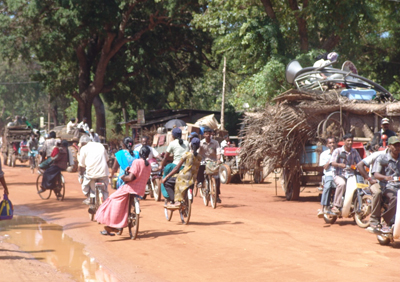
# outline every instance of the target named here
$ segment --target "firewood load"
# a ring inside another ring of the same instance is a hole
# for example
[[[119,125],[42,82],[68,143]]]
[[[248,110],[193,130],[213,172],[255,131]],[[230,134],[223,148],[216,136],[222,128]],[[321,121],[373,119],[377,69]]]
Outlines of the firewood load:
[[[243,166],[251,166],[256,160],[262,160],[265,167],[264,172],[270,173],[275,169],[281,167],[293,167],[298,165],[300,158],[305,151],[305,146],[312,144],[324,144],[325,138],[329,136],[341,137],[348,132],[361,132],[360,140],[364,138],[367,143],[373,136],[373,131],[377,118],[398,116],[392,119],[395,133],[400,127],[400,102],[394,102],[380,103],[374,100],[368,101],[350,100],[334,90],[325,92],[313,91],[304,92],[292,89],[274,98],[275,105],[269,104],[263,109],[253,112],[245,113],[241,134],[244,138],[241,147],[240,156]]]

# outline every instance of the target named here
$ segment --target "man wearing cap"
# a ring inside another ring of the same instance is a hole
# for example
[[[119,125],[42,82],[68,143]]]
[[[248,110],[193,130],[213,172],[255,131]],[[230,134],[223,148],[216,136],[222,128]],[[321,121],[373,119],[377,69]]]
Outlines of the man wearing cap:
[[[395,132],[389,129],[390,123],[389,119],[387,118],[383,118],[381,122],[381,130],[377,133],[374,134],[374,137],[371,145],[375,149],[373,150],[378,150],[383,144],[382,135],[386,135],[388,139],[389,138],[393,136],[396,136]]]
[[[388,209],[382,215],[387,225],[379,229],[379,227],[372,230],[373,233],[380,232],[390,232],[390,228],[394,221],[394,217],[396,213],[397,195],[397,191],[399,190],[399,186],[394,185],[393,180],[398,181],[400,174],[400,140],[398,136],[393,136],[388,139],[389,152],[383,155],[380,155],[376,160],[372,170],[374,177],[380,181],[380,186],[383,191],[383,198],[388,199],[389,203]]]
[[[95,142],[91,142],[90,137],[84,134],[80,139],[80,146],[81,146],[78,158],[79,166],[79,179],[82,184],[82,189],[83,193],[88,197],[83,203],[90,204],[90,200],[95,198],[95,182],[103,182],[105,185],[104,189],[102,192],[103,196],[103,200],[107,199],[108,195],[109,171],[107,163],[108,159],[108,155],[106,150],[102,144]]]
[[[192,139],[195,138],[199,138],[200,140],[198,133],[194,132],[192,132],[190,133],[188,139],[189,137],[189,141],[190,143]]]

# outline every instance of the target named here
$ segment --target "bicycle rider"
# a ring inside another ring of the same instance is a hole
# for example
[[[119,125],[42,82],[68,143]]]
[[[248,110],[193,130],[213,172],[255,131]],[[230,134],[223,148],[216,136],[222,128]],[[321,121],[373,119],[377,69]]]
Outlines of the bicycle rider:
[[[33,133],[32,133],[30,138],[27,143],[27,145],[29,149],[29,154],[28,154],[30,158],[30,165],[32,166],[34,163],[34,158],[38,152],[38,140],[36,139],[36,135]]]
[[[83,203],[89,205],[90,203],[90,198],[95,198],[95,182],[103,182],[105,186],[102,192],[104,201],[108,198],[109,193],[108,191],[109,175],[109,171],[107,163],[108,159],[108,155],[106,150],[102,144],[97,142],[91,142],[90,137],[86,135],[82,135],[80,139],[80,150],[78,158],[79,166],[79,179],[82,185],[82,190],[87,199],[84,200]]]
[[[202,158],[202,162],[199,168],[197,176],[198,187],[200,188],[203,187],[204,178],[205,164],[206,161],[212,161],[221,164],[221,151],[220,147],[219,142],[211,138],[213,130],[209,127],[204,127],[204,132],[203,137],[205,138],[201,140],[199,150],[199,154]],[[216,182],[217,198],[217,202],[221,204],[220,193],[220,183],[219,174],[213,176]]]

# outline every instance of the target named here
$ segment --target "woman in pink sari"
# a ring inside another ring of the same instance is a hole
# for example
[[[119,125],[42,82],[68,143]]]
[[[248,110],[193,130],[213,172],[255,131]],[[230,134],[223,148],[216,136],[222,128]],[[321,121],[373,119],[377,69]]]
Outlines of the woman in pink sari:
[[[143,146],[139,153],[140,159],[134,160],[131,166],[121,178],[126,183],[105,200],[106,201],[101,205],[96,213],[95,218],[98,223],[105,224],[104,231],[100,231],[102,235],[115,235],[110,232],[118,232],[119,235],[122,234],[122,229],[127,226],[129,198],[129,194],[136,194],[140,196],[144,196],[146,183],[150,176],[151,171],[151,167],[146,159],[148,157],[151,150],[148,146]]]

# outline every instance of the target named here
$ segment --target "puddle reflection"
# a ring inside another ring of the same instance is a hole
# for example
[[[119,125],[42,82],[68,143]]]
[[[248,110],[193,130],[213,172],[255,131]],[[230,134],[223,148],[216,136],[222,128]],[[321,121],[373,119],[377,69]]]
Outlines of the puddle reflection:
[[[63,232],[62,226],[47,223],[39,217],[25,216],[14,216],[13,220],[0,221],[0,241],[17,245],[21,250],[30,254],[36,259],[48,263],[60,271],[71,275],[74,280],[79,281],[94,281],[115,282],[119,281],[114,277],[85,252],[83,244],[75,242]]]

